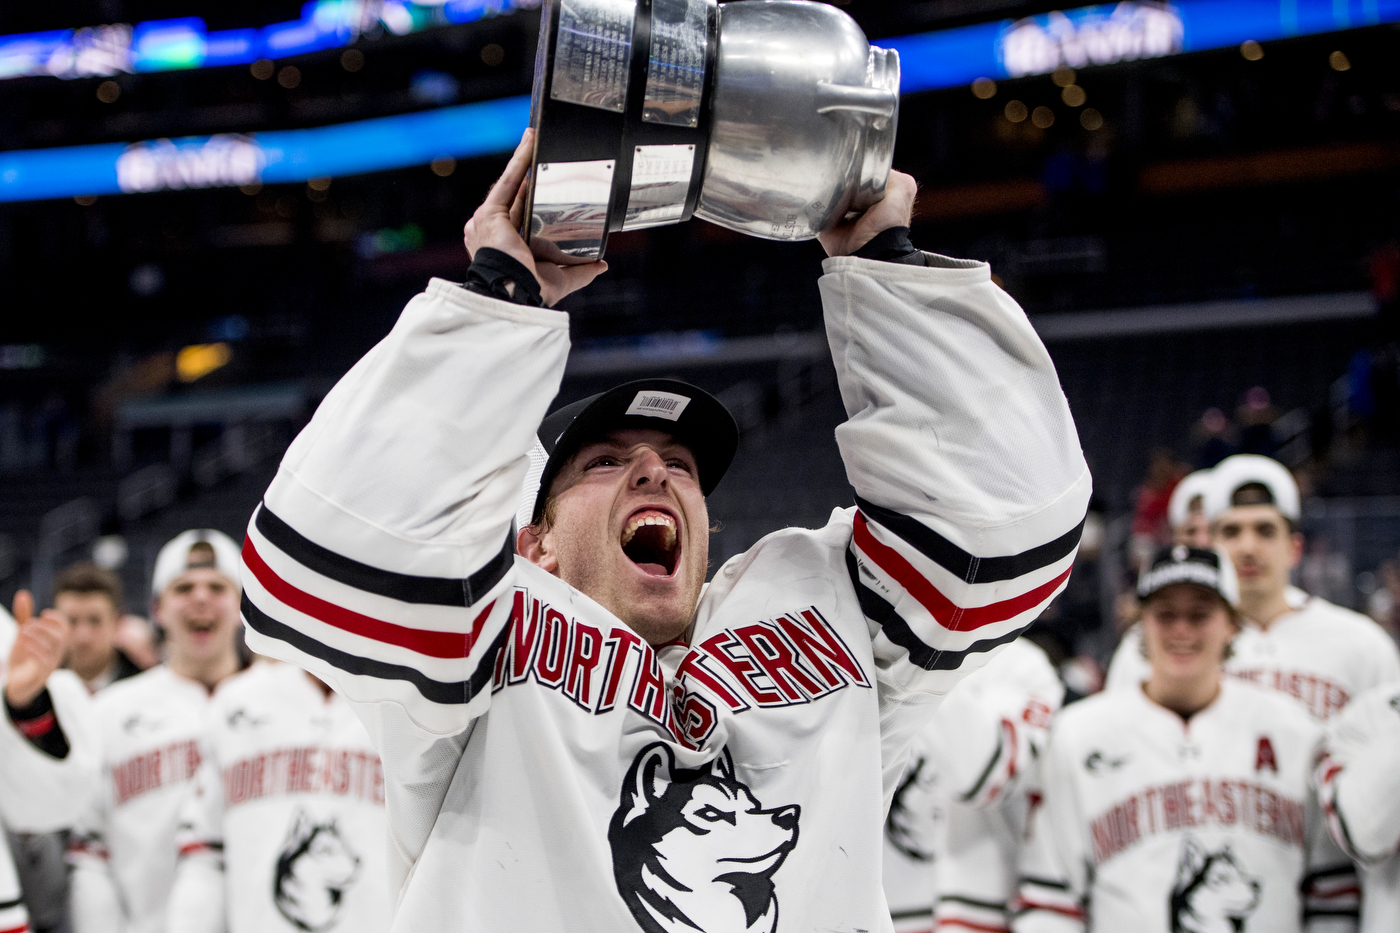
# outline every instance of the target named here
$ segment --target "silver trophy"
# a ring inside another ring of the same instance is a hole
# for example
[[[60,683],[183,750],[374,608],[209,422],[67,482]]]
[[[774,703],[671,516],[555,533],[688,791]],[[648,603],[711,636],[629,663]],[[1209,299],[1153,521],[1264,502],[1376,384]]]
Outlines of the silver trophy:
[[[674,224],[696,216],[738,232],[775,240],[809,240],[853,211],[863,211],[882,198],[892,160],[898,108],[899,64],[896,52],[871,46],[851,17],[826,4],[801,0],[749,0],[718,5],[714,0],[546,0],[534,79],[531,126],[537,131],[523,232],[538,255],[563,263],[601,259],[610,232]]]

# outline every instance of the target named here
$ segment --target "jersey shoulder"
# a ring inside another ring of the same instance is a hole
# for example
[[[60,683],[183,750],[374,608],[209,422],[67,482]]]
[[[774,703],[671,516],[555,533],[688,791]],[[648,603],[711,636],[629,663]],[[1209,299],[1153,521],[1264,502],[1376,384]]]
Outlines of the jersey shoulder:
[[[159,665],[132,676],[115,682],[98,692],[93,698],[94,708],[100,712],[125,709],[133,705],[143,705],[151,703],[156,697],[167,697],[178,690],[177,677],[164,665]]]
[[[1063,707],[1056,715],[1052,725],[1052,741],[1061,745],[1076,745],[1095,740],[1102,735],[1115,733],[1126,728],[1132,731],[1132,724],[1139,719],[1139,702],[1137,697],[1130,697],[1119,691],[1111,692],[1103,691]]]
[[[1322,734],[1322,725],[1311,716],[1305,707],[1291,696],[1249,681],[1228,677],[1221,683],[1222,698],[1232,720],[1245,727],[1253,723],[1264,722],[1275,728],[1295,733],[1302,739],[1311,741]]]
[[[1310,596],[1304,606],[1300,609],[1300,613],[1313,621],[1333,627],[1342,627],[1349,633],[1355,633],[1356,637],[1390,642],[1390,638],[1382,628],[1370,617],[1361,613],[1338,605],[1316,596]]]
[[[745,551],[732,557],[721,566],[707,586],[702,602],[721,599],[751,574],[757,574],[766,581],[776,582],[789,573],[807,576],[839,568],[840,577],[845,577],[844,556],[853,534],[852,529],[856,508],[834,508],[826,525],[816,529],[790,527],[769,533]]]

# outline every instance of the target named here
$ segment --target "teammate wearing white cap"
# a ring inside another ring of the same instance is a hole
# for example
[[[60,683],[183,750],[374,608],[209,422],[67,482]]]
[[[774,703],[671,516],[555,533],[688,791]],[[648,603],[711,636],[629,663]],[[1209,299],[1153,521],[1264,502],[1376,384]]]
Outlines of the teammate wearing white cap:
[[[1361,933],[1393,933],[1400,928],[1400,683],[1392,683],[1364,692],[1328,723],[1328,755],[1317,771],[1318,789],[1335,841],[1362,866]]]
[[[1285,933],[1355,930],[1357,891],[1353,866],[1332,842],[1310,789],[1311,772],[1322,750],[1322,727],[1296,704],[1273,692],[1223,675],[1222,663],[1239,628],[1236,579],[1223,553],[1177,546],[1164,550],[1141,577],[1142,631],[1151,670],[1139,689],[1104,692],[1064,709],[1053,724],[1045,768],[1045,797],[1024,864],[1015,933],[1254,931]]]
[[[1230,674],[1291,695],[1322,721],[1339,711],[1352,696],[1377,685],[1400,679],[1400,652],[1393,641],[1369,618],[1292,587],[1288,577],[1302,555],[1303,539],[1297,528],[1301,512],[1298,488],[1289,471],[1277,461],[1257,455],[1233,455],[1213,469],[1204,504],[1215,544],[1231,558],[1237,569],[1244,626],[1225,670]],[[1110,686],[1142,681],[1138,644],[1126,636],[1109,671]]]
[[[200,761],[198,743],[203,711],[214,688],[242,666],[235,644],[239,628],[238,546],[216,529],[188,530],[167,543],[158,554],[152,581],[153,615],[165,634],[166,663],[113,685],[95,697],[94,706],[102,737],[102,783],[73,834],[68,857],[73,865],[71,903],[75,933],[164,933],[165,911],[176,867],[175,837],[180,809]]]

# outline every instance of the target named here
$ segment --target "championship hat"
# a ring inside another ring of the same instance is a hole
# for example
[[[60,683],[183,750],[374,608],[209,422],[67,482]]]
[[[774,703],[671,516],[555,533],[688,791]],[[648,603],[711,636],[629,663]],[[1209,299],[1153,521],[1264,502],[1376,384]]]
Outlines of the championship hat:
[[[1237,576],[1228,557],[1218,550],[1193,548],[1182,544],[1159,550],[1146,570],[1141,573],[1138,583],[1138,596],[1144,600],[1165,588],[1180,583],[1194,584],[1211,590],[1221,596],[1231,608],[1238,609],[1239,593]]]
[[[523,528],[540,520],[551,484],[564,465],[584,445],[618,429],[653,429],[669,433],[690,450],[696,459],[700,489],[707,497],[724,477],[737,448],[739,433],[735,419],[718,399],[698,387],[672,379],[647,379],[626,383],[607,391],[566,405],[549,414],[540,425],[536,443],[530,452],[530,461],[517,513],[517,528]]]
[[[1206,501],[1207,518],[1213,520],[1228,509],[1236,505],[1257,504],[1273,504],[1284,517],[1296,523],[1301,516],[1299,491],[1295,480],[1287,468],[1272,458],[1249,454],[1240,454],[1223,459],[1214,469],[1214,476]],[[1246,502],[1235,502],[1236,494],[1242,487],[1256,484],[1261,485],[1268,495]]]
[[[176,578],[190,569],[211,568],[226,576],[237,585],[240,581],[240,548],[227,534],[213,529],[192,529],[181,533],[164,545],[156,558],[152,580],[152,595],[158,599]],[[212,550],[212,559],[204,548],[194,551],[197,544],[207,544]]]
[[[1198,498],[1202,500],[1203,511],[1209,488],[1213,480],[1213,471],[1208,469],[1193,472],[1184,477],[1175,487],[1169,500],[1168,509],[1168,521],[1173,530],[1185,524],[1188,519],[1192,502]]]

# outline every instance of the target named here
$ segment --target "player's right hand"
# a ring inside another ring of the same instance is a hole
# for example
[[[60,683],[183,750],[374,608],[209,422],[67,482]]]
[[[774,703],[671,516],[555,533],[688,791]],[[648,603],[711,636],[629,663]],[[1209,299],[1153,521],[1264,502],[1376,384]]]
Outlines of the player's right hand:
[[[67,648],[70,635],[70,624],[53,610],[47,610],[37,618],[33,618],[33,598],[27,590],[21,590],[16,593],[13,604],[13,615],[20,628],[8,658],[8,674],[4,691],[5,699],[13,708],[24,708],[31,704],[44,688],[48,677],[60,666]]]
[[[605,261],[572,264],[550,261],[548,254],[534,255],[519,233],[524,208],[526,176],[530,168],[533,148],[533,130],[527,129],[504,172],[464,228],[464,241],[469,254],[474,256],[479,248],[491,247],[510,255],[535,273],[546,305],[551,306],[567,295],[585,286],[608,268]]]

